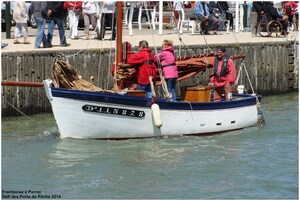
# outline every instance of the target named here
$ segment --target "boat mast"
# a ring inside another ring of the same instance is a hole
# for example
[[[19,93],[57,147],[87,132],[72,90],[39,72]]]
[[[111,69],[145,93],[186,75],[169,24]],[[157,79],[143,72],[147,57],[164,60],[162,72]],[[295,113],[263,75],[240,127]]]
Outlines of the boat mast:
[[[118,69],[120,64],[123,60],[122,49],[122,13],[123,15],[122,8],[122,1],[117,1],[116,6],[117,9],[116,14],[116,56],[114,61],[115,63],[115,68],[113,78],[114,76],[114,85],[113,90],[117,91],[118,90],[117,77],[117,67]]]
[[[122,13],[123,15],[122,8],[122,1],[118,1],[117,4],[117,8],[116,25],[116,36],[117,34],[116,41],[116,49],[117,55],[116,68],[121,63],[123,59],[122,56]]]

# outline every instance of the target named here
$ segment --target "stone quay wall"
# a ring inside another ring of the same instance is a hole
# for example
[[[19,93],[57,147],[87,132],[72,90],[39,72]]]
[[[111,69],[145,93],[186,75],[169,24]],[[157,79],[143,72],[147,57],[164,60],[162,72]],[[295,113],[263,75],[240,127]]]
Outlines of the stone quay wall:
[[[243,84],[248,92],[252,93],[251,86],[248,80],[248,76],[251,81],[254,92],[263,95],[267,95],[285,93],[294,90],[298,90],[298,50],[299,46],[298,42],[278,42],[252,43],[226,44],[227,49],[226,54],[231,55],[245,54],[244,64],[245,68],[241,65],[242,59],[235,60],[238,75],[240,68],[244,69],[240,72],[239,84]],[[115,53],[113,49],[89,49],[85,50],[43,51],[2,53],[2,81],[42,82],[45,79],[51,78],[53,66],[57,55],[62,54],[66,59],[83,78],[104,89],[111,89],[113,85],[113,78],[110,69]],[[28,115],[47,112],[51,112],[51,107],[42,88],[36,87],[2,86],[2,117],[7,117],[20,115],[17,109]],[[212,70],[208,68],[206,72],[200,73],[193,77],[179,82],[177,86],[178,95],[180,95],[181,89],[186,86],[190,86],[207,85],[209,81],[209,76]],[[175,45],[176,55],[204,54],[211,50],[215,50],[215,46],[194,45],[187,48],[180,48]],[[137,51],[137,49],[132,50]]]

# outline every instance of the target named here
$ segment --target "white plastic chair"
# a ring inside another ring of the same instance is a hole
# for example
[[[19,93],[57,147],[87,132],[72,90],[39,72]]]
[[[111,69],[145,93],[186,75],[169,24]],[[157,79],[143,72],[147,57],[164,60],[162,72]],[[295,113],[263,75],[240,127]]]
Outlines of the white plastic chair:
[[[196,23],[197,25],[196,20],[191,20],[190,18],[192,17],[190,12],[188,17],[186,14],[186,11],[184,9],[180,9],[182,10],[179,10],[179,18],[177,26],[177,29],[178,27],[180,31],[179,31],[181,35],[183,32],[183,27],[186,26],[187,26],[187,30],[189,30],[191,26],[191,32],[193,35],[195,32],[196,26],[197,28]],[[192,13],[193,15],[193,12]]]

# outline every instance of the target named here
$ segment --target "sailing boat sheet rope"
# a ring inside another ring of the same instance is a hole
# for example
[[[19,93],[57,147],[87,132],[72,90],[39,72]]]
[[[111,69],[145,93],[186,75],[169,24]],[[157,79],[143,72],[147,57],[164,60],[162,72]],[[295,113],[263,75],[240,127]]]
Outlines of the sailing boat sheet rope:
[[[5,102],[13,108],[22,115],[31,121],[39,127],[50,133],[58,138],[59,138],[59,135],[51,131],[44,127],[39,124],[37,124],[35,120],[34,120],[30,117],[24,113],[19,109],[12,104],[2,96],[2,98],[4,101]]]
[[[244,70],[246,74],[249,84],[251,88],[252,94],[256,94],[255,92],[249,76],[246,66],[244,62],[244,59],[240,65],[239,71],[235,82],[235,85],[237,85],[239,81],[241,75],[241,71]]]
[[[164,97],[169,98],[169,94],[167,86],[166,88],[167,85],[164,78],[161,66],[161,63],[159,57],[157,57],[158,67],[158,73],[162,84],[162,88],[164,93]],[[152,25],[150,22],[150,27],[152,40],[154,44],[155,55],[158,55],[158,52],[155,42],[153,30],[154,30]],[[146,10],[147,18],[150,19],[149,17],[149,13],[147,9]],[[154,16],[153,16],[151,17],[156,17]],[[145,1],[144,3],[146,3]]]

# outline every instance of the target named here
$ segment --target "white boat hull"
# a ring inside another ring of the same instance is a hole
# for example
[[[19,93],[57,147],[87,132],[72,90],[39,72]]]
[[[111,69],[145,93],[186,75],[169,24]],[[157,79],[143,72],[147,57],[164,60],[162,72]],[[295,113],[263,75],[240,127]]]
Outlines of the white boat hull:
[[[151,109],[151,100],[145,98],[131,97],[113,94],[106,98],[104,93],[98,93],[101,100],[86,100],[91,93],[94,97],[95,92],[84,92],[88,94],[76,96],[82,92],[75,91],[77,95],[73,94],[74,90],[61,90],[50,88],[51,84],[45,82],[45,89],[52,106],[53,113],[58,126],[61,138],[76,138],[111,139],[145,138],[150,137],[158,137],[170,135],[174,136],[189,135],[203,135],[212,134],[249,127],[257,124],[257,107],[255,101],[255,97],[247,97],[249,102],[236,100],[230,101],[225,101],[222,103],[202,103],[192,104],[194,103],[157,101],[160,108],[160,116],[163,124],[160,128],[155,126],[153,116]],[[188,108],[181,107],[183,105],[188,106]],[[132,104],[137,102],[137,106]],[[231,104],[233,106],[226,106]]]

